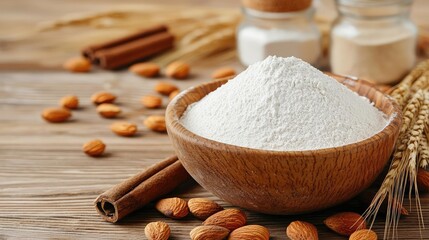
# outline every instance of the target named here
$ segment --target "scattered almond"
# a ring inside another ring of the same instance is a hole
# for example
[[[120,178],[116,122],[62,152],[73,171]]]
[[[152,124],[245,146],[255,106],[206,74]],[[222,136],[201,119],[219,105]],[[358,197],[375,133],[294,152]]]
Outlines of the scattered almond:
[[[213,79],[218,79],[222,78],[231,77],[235,75],[236,73],[234,69],[230,67],[221,67],[223,68],[216,69],[211,75]]]
[[[47,108],[42,112],[42,116],[46,121],[54,123],[58,123],[67,121],[71,116],[72,115],[70,111],[68,109],[62,108]]]
[[[208,225],[209,226],[199,226],[190,231],[190,236],[192,240],[220,240],[225,239],[228,235],[230,231],[224,227]]]
[[[307,222],[301,221],[295,221],[290,223],[288,227],[286,229],[286,235],[292,240],[318,240],[318,232],[316,227],[312,224]]]
[[[166,128],[165,117],[160,115],[151,115],[145,119],[143,123],[149,129],[153,131],[160,132],[165,132],[166,130]]]
[[[180,198],[174,197],[172,198],[167,198],[159,200],[156,204],[155,207],[157,210],[166,216],[175,219],[179,219],[184,217],[188,215],[189,211],[188,209],[187,202]]]
[[[68,60],[63,64],[63,68],[71,72],[89,72],[91,69],[91,62],[88,60],[82,57],[75,57]]]
[[[87,155],[95,157],[102,155],[105,149],[106,145],[100,140],[96,139],[97,140],[92,140],[88,142],[83,145],[83,150]]]
[[[104,92],[104,91],[102,92],[98,92],[94,94],[91,96],[91,100],[93,103],[99,105],[97,104],[108,103],[112,103],[116,100],[116,96],[113,94],[108,92]]]
[[[68,109],[77,109],[79,104],[79,100],[78,100],[77,96],[71,95],[67,95],[69,96],[64,96],[60,101],[60,106],[61,106]]]
[[[170,101],[181,92],[178,90],[176,90],[174,91],[169,94],[169,99]]]
[[[202,198],[193,198],[189,200],[188,201],[188,206],[190,211],[193,215],[199,219],[204,220],[215,213],[220,211],[224,209],[220,205],[215,202],[208,199]]]
[[[258,225],[248,225],[236,229],[232,231],[228,239],[229,240],[269,240],[270,234],[268,229],[262,226]]]
[[[206,219],[203,223],[203,225],[215,225],[219,226],[224,227],[232,231],[245,225],[247,220],[245,213],[238,209],[227,209],[216,213]]]
[[[172,84],[165,82],[159,82],[155,87],[155,91],[163,95],[168,96],[174,91],[178,90],[178,87]]]
[[[184,79],[189,76],[190,71],[190,67],[187,63],[180,61],[176,61],[171,63],[167,66],[166,71],[167,76],[177,79]]]
[[[354,232],[361,229],[366,229],[366,223],[364,219],[359,214],[352,212],[343,212],[331,216],[327,218],[324,222],[325,225],[332,230],[340,235],[349,236]]]
[[[141,102],[144,107],[152,109],[159,108],[162,106],[162,98],[158,96],[148,95],[141,97]]]
[[[134,124],[127,122],[115,122],[117,123],[113,123],[110,127],[112,131],[118,135],[123,136],[132,136],[137,132],[137,128],[136,124]]]
[[[429,172],[422,168],[419,168],[417,175],[417,177],[418,189],[422,192],[429,192]]]
[[[362,230],[358,230],[351,234],[349,240],[376,240],[378,239],[377,235],[374,231],[365,229],[360,229]]]
[[[145,235],[148,240],[168,240],[170,236],[170,228],[168,224],[167,223],[160,221],[156,221],[158,222],[152,222],[146,225],[145,230],[144,228]]]
[[[98,106],[96,110],[102,117],[107,118],[113,118],[117,116],[121,111],[121,108],[113,104],[107,103],[103,103]]]
[[[159,65],[155,63],[145,62],[143,63],[138,63],[133,65],[128,69],[132,72],[136,74],[144,77],[151,78],[156,76],[159,75],[160,69]]]

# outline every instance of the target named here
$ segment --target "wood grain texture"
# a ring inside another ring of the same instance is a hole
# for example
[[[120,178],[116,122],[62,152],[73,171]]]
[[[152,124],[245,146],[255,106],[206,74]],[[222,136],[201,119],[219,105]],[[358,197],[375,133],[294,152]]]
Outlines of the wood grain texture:
[[[144,239],[144,226],[151,221],[163,220],[170,224],[172,231],[172,239],[189,239],[189,232],[196,226],[201,225],[201,221],[191,217],[180,220],[171,220],[164,217],[150,205],[125,218],[117,224],[105,223],[94,209],[93,202],[97,196],[114,185],[157,162],[173,153],[173,148],[166,134],[160,134],[147,131],[141,123],[145,116],[152,114],[162,114],[164,109],[148,110],[141,107],[138,99],[144,94],[153,93],[152,88],[161,79],[147,80],[128,73],[99,72],[88,74],[73,74],[57,72],[21,73],[0,73],[0,239],[53,239]],[[345,239],[328,230],[322,223],[323,219],[333,213],[344,210],[362,212],[365,208],[354,200],[325,211],[295,216],[271,216],[248,211],[249,224],[259,224],[267,227],[274,239],[285,239],[285,229],[290,222],[296,220],[308,221],[315,224],[319,230],[321,239]],[[108,129],[114,119],[101,119],[95,111],[95,107],[89,99],[93,92],[109,89],[118,95],[118,102],[124,110],[123,117],[138,124],[139,130],[137,137],[127,138],[117,136]],[[80,98],[82,108],[73,112],[72,121],[62,124],[50,124],[41,119],[40,114],[43,108],[57,105],[59,98],[68,94],[75,94]],[[171,196],[180,196],[188,199],[192,197],[204,197],[214,200],[227,208],[233,206],[216,197],[196,184],[177,191]],[[410,216],[401,220],[399,227],[399,235],[406,239],[419,239],[418,224],[414,207]],[[94,138],[101,138],[107,145],[105,158],[90,158],[80,151],[83,143]],[[194,78],[184,81],[174,81],[181,89],[204,82],[210,76],[211,68],[200,67],[193,70]],[[429,219],[429,195],[424,195],[421,200],[425,219]],[[383,235],[384,218],[380,215],[374,227],[379,236]],[[429,239],[429,231],[423,231],[424,238]]]
[[[229,80],[222,80],[203,84],[187,90],[174,99],[167,109],[166,117],[167,129],[178,156],[186,169],[197,182],[217,196],[235,205],[255,211],[270,214],[293,214],[317,211],[347,201],[368,187],[382,171],[390,156],[399,133],[402,115],[398,105],[394,101],[364,82],[341,77],[336,77],[339,81],[362,96],[369,98],[391,121],[382,131],[369,138],[353,144],[332,148],[304,151],[277,151],[259,150],[235,146],[215,141],[196,135],[183,127],[179,119],[190,104],[196,102]]]

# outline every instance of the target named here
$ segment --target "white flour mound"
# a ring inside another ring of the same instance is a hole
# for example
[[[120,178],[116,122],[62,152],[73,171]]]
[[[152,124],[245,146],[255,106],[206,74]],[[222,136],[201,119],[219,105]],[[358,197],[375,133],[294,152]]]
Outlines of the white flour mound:
[[[332,78],[324,74],[309,64],[295,57],[282,58],[273,56],[269,56],[264,60],[250,66],[240,74],[199,101],[189,106],[182,117],[181,122],[187,129],[200,136],[217,141],[239,146],[260,149],[280,151],[305,150],[328,148],[354,143],[367,138],[381,131],[387,124],[387,120],[382,112],[372,106],[369,100],[359,96]]]

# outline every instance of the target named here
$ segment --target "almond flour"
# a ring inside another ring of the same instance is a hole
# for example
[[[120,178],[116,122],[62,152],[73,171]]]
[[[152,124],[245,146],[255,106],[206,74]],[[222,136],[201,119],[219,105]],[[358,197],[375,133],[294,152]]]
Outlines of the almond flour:
[[[216,141],[244,147],[277,151],[292,150],[307,150],[334,147],[357,142],[370,137],[379,132],[388,124],[382,112],[373,106],[367,98],[361,97],[334,79],[324,74],[309,64],[295,57],[284,58],[271,56],[263,61],[253,64],[240,74],[199,101],[189,106],[181,118],[181,123],[189,130],[196,134]]]

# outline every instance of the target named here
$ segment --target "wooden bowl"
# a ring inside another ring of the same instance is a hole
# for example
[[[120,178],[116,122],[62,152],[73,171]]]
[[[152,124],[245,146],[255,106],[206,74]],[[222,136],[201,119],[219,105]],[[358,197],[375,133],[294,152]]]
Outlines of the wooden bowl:
[[[309,212],[327,208],[349,200],[371,185],[384,168],[392,152],[398,135],[402,117],[398,105],[389,97],[378,91],[369,84],[361,80],[355,80],[345,77],[333,76],[339,81],[360,95],[369,98],[375,105],[379,109],[392,119],[382,131],[371,137],[359,142],[338,147],[318,150],[298,151],[274,151],[253,149],[231,145],[207,139],[197,135],[184,128],[179,120],[188,105],[198,101],[208,94],[227,82],[227,80],[209,82],[189,89],[182,93],[169,104],[166,114],[166,123],[168,132],[176,152],[183,165],[190,174],[200,185],[217,196],[234,205],[258,212],[273,214],[295,214]]]

